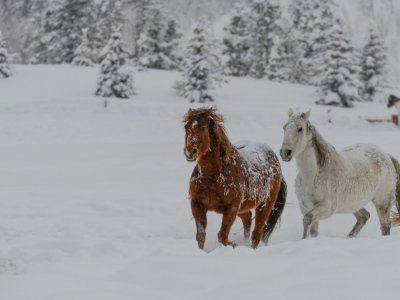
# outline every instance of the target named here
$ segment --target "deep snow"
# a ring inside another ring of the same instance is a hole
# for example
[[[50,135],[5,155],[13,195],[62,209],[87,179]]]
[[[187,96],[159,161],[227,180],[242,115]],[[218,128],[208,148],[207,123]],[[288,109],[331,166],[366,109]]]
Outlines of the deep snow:
[[[136,73],[135,81],[138,94],[133,100],[109,100],[105,109],[103,99],[94,96],[97,69],[66,66],[17,66],[13,77],[0,82],[0,300],[14,300],[163,299],[241,299],[245,298],[278,299],[380,299],[398,297],[398,282],[400,274],[400,228],[393,228],[391,237],[381,237],[374,207],[368,206],[372,218],[356,239],[345,238],[356,220],[352,215],[337,215],[321,224],[320,237],[301,241],[302,219],[294,193],[295,163],[281,163],[289,189],[288,201],[280,226],[271,237],[270,245],[251,250],[242,240],[241,222],[236,222],[230,236],[241,245],[235,249],[222,247],[217,243],[217,233],[221,219],[220,215],[210,214],[207,232],[206,252],[198,250],[195,240],[195,225],[191,215],[187,192],[189,178],[194,165],[185,161],[183,153],[184,133],[181,118],[190,105],[171,88],[179,73],[156,71]],[[288,108],[312,109],[311,120],[325,138],[339,149],[355,143],[374,143],[400,159],[399,129],[389,123],[370,125],[364,118],[391,118],[384,104],[360,104],[354,109],[333,108],[333,124],[327,123],[327,107],[313,106],[315,97],[312,88],[293,85],[273,84],[263,80],[231,79],[230,83],[218,91],[216,104],[226,119],[226,129],[232,141],[249,140],[268,143],[277,153],[281,144]]]

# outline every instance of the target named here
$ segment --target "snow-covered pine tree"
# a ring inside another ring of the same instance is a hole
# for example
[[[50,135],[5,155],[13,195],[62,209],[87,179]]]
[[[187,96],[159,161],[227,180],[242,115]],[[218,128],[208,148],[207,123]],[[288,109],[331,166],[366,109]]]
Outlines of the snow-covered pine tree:
[[[29,12],[25,18],[24,34],[21,53],[21,61],[25,63],[35,63],[36,59],[42,61],[46,59],[37,59],[45,47],[41,40],[42,35],[44,34],[43,29],[43,25],[45,21],[46,17],[44,13],[48,6],[48,0],[36,0],[38,1],[33,1],[25,2],[28,6],[23,9]]]
[[[361,67],[362,69],[360,75],[363,86],[362,91],[362,95],[365,100],[369,101],[373,101],[380,89],[386,83],[385,72],[387,65],[387,50],[385,43],[380,34],[375,24],[371,24],[369,32],[366,43],[363,48],[362,53]]]
[[[54,2],[50,2],[47,10],[44,15],[40,16],[42,20],[40,24],[41,28],[38,29],[36,39],[38,40],[33,51],[35,54],[35,63],[71,63],[74,57],[74,52],[81,42],[81,29],[94,24],[94,13],[95,11],[92,0],[59,0]]]
[[[210,22],[203,16],[192,28],[191,35],[185,50],[182,66],[183,71],[181,80],[177,82],[175,86],[180,94],[191,102],[197,102],[202,103],[215,100],[212,94],[212,90],[218,85],[225,82],[222,73],[222,67],[220,55],[217,51],[218,47],[212,36]]]
[[[144,29],[147,22],[147,17],[148,11],[151,5],[151,0],[136,0],[132,1],[134,3],[135,13],[135,25],[134,23],[135,31],[135,36],[134,57],[136,62],[138,60],[138,56],[141,51],[139,48],[142,45],[138,42],[141,38],[143,43],[143,39]]]
[[[92,66],[93,64],[92,59],[91,61],[92,54],[91,50],[89,47],[89,43],[87,35],[88,29],[89,28],[86,28],[82,30],[82,32],[81,43],[75,51],[74,56],[74,58],[72,62],[73,65],[82,66]]]
[[[286,40],[277,37],[274,42],[274,45],[271,50],[270,59],[269,65],[267,66],[266,73],[267,78],[272,81],[279,82],[293,82],[293,74],[292,55],[290,47],[291,47],[290,43]]]
[[[56,34],[52,20],[55,8],[54,4],[52,4],[43,12],[36,12],[31,22],[33,28],[31,40],[26,55],[29,63],[36,64],[57,63],[60,61],[56,59],[56,56],[57,51],[50,47],[49,46],[52,40],[56,39]]]
[[[164,58],[162,55],[161,49],[162,35],[165,30],[163,17],[162,8],[156,1],[152,0],[147,6],[146,23],[145,23],[139,38],[138,45],[140,48],[138,51],[137,61],[137,65],[140,69],[151,68],[162,69],[162,65],[164,64]]]
[[[363,90],[364,86],[362,80],[361,81],[362,65],[362,48],[360,48],[360,45],[353,40],[351,40],[351,45],[353,50],[352,53],[351,65],[348,67],[358,80],[354,80],[354,84],[357,90],[357,98],[354,98],[355,101],[364,101],[363,96]]]
[[[319,11],[321,4],[320,0],[292,0],[288,8],[289,14],[290,15],[288,19],[292,20],[292,26],[290,26],[290,40],[294,47],[292,47],[292,53],[294,61],[292,73],[295,81],[302,84],[309,84],[311,75],[310,72],[310,67],[309,63],[313,54],[312,48],[313,46],[313,40],[312,36],[317,34],[315,32],[320,29],[316,24],[316,20],[318,19]]]
[[[304,84],[309,84],[317,86],[321,84],[321,74],[322,70],[320,62],[324,59],[327,46],[329,42],[327,38],[329,30],[334,26],[335,20],[340,12],[340,9],[334,0],[294,0],[289,7],[293,26],[291,31],[296,46],[294,55],[297,59],[293,73],[297,82]]]
[[[234,5],[234,8],[228,24],[224,29],[224,37],[223,41],[224,47],[223,54],[227,56],[227,74],[234,76],[248,76],[251,66],[250,52],[251,50],[251,40],[250,36],[251,30],[250,14],[251,12],[249,4],[246,2],[239,2]]]
[[[273,44],[274,35],[276,35],[278,29],[276,23],[280,16],[281,12],[279,5],[275,4],[270,0],[254,0],[252,3],[251,15],[252,19],[252,34],[251,32],[252,42],[251,58],[252,66],[250,71],[250,75],[256,78],[263,78],[266,74],[266,70],[269,63],[271,51]]]
[[[100,71],[97,82],[97,88],[95,94],[102,97],[106,97],[129,98],[135,94],[133,74],[132,69],[125,66],[128,55],[125,44],[122,39],[120,29],[119,27],[112,35],[110,40],[104,49],[101,55]]]
[[[183,34],[178,24],[175,19],[170,19],[167,23],[167,27],[164,36],[164,40],[161,46],[163,52],[173,63],[172,68],[178,68],[181,60],[182,59],[179,53],[179,47]]]
[[[97,6],[95,21],[95,25],[92,31],[91,47],[95,53],[94,58],[97,60],[99,54],[111,38],[112,33],[118,28],[124,24],[124,17],[122,13],[123,0],[101,0]]]
[[[298,59],[301,54],[299,46],[296,42],[296,36],[293,35],[293,27],[290,20],[291,18],[283,10],[281,17],[277,22],[279,30],[274,38],[273,45],[270,56],[270,61],[266,71],[266,75],[269,80],[280,82],[296,82],[296,74],[294,71],[297,67]]]
[[[333,41],[331,39],[336,37],[332,37],[332,33],[337,29],[343,31],[344,26],[341,17],[339,14],[339,6],[332,0],[322,0],[314,5],[314,20],[313,25],[314,29],[309,36],[310,47],[308,49],[308,53],[304,56],[303,63],[306,67],[308,84],[319,86],[321,85],[321,80],[326,72],[325,65],[320,63],[325,61],[329,55],[327,52]]]
[[[0,32],[0,78],[7,78],[11,76],[10,57],[10,56],[7,50],[5,41],[3,40],[1,30]]]
[[[180,36],[176,21],[168,17],[167,18],[167,13],[161,4],[157,0],[153,0],[148,3],[146,12],[147,16],[145,24],[144,24],[137,43],[136,65],[141,69],[149,68],[160,69],[174,69],[178,67],[177,43]]]
[[[335,17],[335,21],[332,26],[327,32],[327,41],[323,59],[316,62],[319,63],[322,68],[318,70],[318,74],[321,74],[322,78],[321,84],[318,90],[320,98],[316,103],[319,104],[332,105],[336,105],[344,107],[353,107],[353,101],[358,99],[358,74],[354,69],[354,64],[352,63],[354,56],[354,51],[349,40],[343,30],[343,22],[339,17]]]

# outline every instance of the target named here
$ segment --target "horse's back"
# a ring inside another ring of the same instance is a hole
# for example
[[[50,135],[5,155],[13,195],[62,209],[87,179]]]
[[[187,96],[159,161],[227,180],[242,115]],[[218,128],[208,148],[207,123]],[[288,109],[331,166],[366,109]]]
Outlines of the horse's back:
[[[244,173],[246,180],[246,190],[244,200],[257,199],[255,198],[263,199],[260,201],[266,201],[270,194],[271,189],[277,181],[281,182],[282,174],[278,158],[272,149],[266,144],[243,141],[236,144],[235,147],[237,150],[240,157],[241,164],[241,168]]]
[[[341,151],[341,155],[343,156],[344,160],[347,164],[352,164],[354,168],[358,166],[362,167],[376,169],[377,172],[381,172],[389,168],[389,171],[394,172],[394,167],[388,154],[375,145],[369,144],[357,144],[346,148]]]
[[[236,142],[235,146],[242,159],[250,166],[258,167],[262,168],[271,169],[280,169],[280,165],[279,160],[275,152],[271,149],[269,145],[263,143],[259,143],[247,141],[241,141],[237,143]]]

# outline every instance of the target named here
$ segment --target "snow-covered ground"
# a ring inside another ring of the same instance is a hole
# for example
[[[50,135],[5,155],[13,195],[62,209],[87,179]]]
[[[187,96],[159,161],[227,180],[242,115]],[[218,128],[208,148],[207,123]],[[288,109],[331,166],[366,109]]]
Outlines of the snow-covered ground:
[[[97,69],[66,66],[17,66],[13,77],[0,82],[0,300],[77,300],[234,299],[382,299],[398,297],[398,282],[400,274],[400,228],[393,228],[391,237],[381,237],[377,217],[371,205],[371,219],[356,240],[345,238],[355,221],[353,215],[337,215],[321,224],[320,237],[301,241],[302,219],[293,189],[296,167],[295,163],[282,163],[284,174],[289,184],[288,202],[280,226],[273,235],[269,245],[253,250],[243,243],[240,221],[235,224],[230,237],[241,245],[235,249],[219,246],[216,236],[221,219],[219,215],[209,214],[206,251],[200,251],[195,240],[195,228],[187,196],[188,180],[194,165],[187,162],[183,155],[183,131],[181,119],[190,104],[176,95],[171,87],[178,73],[152,71],[136,73],[137,96],[131,100],[110,100],[106,109],[103,99],[93,97]],[[327,107],[314,106],[313,89],[301,86],[273,84],[263,80],[231,79],[230,84],[218,90],[216,103],[226,120],[226,128],[232,141],[247,140],[266,142],[277,152],[280,147],[288,108],[312,109],[311,120],[323,135],[338,148],[359,142],[376,144],[400,159],[400,129],[388,123],[370,125],[364,118],[389,119],[391,112],[382,104],[358,104],[356,109],[333,108],[333,124],[327,123]]]

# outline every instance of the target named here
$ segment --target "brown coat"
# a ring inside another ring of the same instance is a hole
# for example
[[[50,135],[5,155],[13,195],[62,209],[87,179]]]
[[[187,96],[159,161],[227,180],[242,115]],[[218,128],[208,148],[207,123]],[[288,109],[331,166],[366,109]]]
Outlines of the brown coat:
[[[236,147],[231,144],[225,132],[223,125],[223,119],[214,108],[204,108],[193,110],[189,110],[184,119],[186,133],[185,146],[185,155],[189,161],[198,161],[190,178],[189,192],[193,215],[196,222],[197,232],[196,239],[201,250],[204,246],[207,221],[206,215],[208,210],[223,214],[223,220],[218,236],[219,241],[224,245],[235,245],[228,238],[229,232],[237,216],[243,220],[245,238],[249,237],[252,220],[251,209],[256,208],[255,225],[252,235],[252,247],[257,247],[261,239],[267,241],[281,214],[285,203],[286,195],[286,185],[284,181],[278,159],[274,152],[266,145],[246,144]]]

